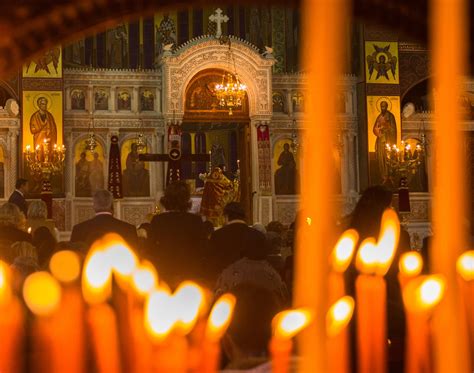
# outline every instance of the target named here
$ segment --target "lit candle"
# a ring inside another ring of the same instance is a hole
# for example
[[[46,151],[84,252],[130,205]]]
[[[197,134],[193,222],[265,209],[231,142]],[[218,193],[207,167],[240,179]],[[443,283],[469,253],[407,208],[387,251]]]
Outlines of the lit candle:
[[[430,321],[434,308],[440,301],[444,293],[445,283],[443,277],[436,275],[430,276],[421,276],[408,282],[403,289],[403,299],[406,311],[407,319],[407,341],[405,363],[405,373],[415,373],[432,372],[433,368],[431,362],[431,356]]]
[[[22,341],[24,337],[23,314],[19,301],[13,297],[11,290],[11,272],[9,266],[1,260],[0,263],[0,334],[2,337],[2,342],[0,345],[0,372],[21,372],[23,369],[24,353],[22,350]]]
[[[218,299],[211,310],[207,323],[205,333],[205,338],[203,346],[201,365],[201,373],[212,373],[217,372],[219,367],[220,349],[219,341],[222,337],[230,324],[236,301],[235,297],[232,294],[226,293]]]
[[[349,229],[342,234],[335,246],[332,252],[330,261],[332,270],[330,274],[329,283],[329,300],[330,304],[341,298],[341,297],[345,295],[344,274],[351,262],[359,236],[357,232],[353,229]]]
[[[462,254],[458,259],[456,265],[459,276],[459,281],[462,299],[467,320],[469,339],[471,362],[472,369],[474,369],[474,250],[470,250]]]
[[[428,5],[430,16],[429,22],[430,42],[429,48],[432,52],[432,92],[437,91],[434,98],[435,114],[433,119],[434,129],[434,142],[432,148],[436,150],[436,165],[434,169],[432,211],[433,233],[433,241],[430,254],[432,271],[444,275],[446,282],[446,291],[442,302],[434,315],[433,324],[435,372],[465,372],[472,371],[469,366],[466,326],[463,318],[458,315],[462,308],[455,268],[457,259],[467,245],[467,227],[460,222],[467,215],[465,209],[469,204],[466,199],[468,167],[466,163],[465,138],[465,123],[460,110],[459,99],[464,93],[465,76],[467,75],[466,64],[470,46],[468,33],[469,27],[469,6],[471,2],[464,0],[431,0]]]
[[[386,291],[386,284],[383,277],[387,272],[393,259],[398,244],[400,228],[396,212],[387,208],[382,217],[380,236],[377,243],[372,237],[363,241],[357,255],[356,266],[360,273],[356,280],[356,297],[358,310],[357,315],[357,334],[358,372],[363,373],[374,373],[385,372],[387,368]]]
[[[56,323],[61,299],[61,288],[59,283],[52,275],[47,272],[37,272],[28,276],[25,281],[23,287],[23,297],[27,306],[35,316],[32,328],[33,354],[34,360],[33,365],[37,371],[59,372],[69,371],[69,362],[62,355],[63,346],[64,341],[57,337],[64,325],[59,325]]]
[[[309,325],[313,318],[309,309],[305,308],[299,308],[299,309],[283,311],[277,314],[272,321],[273,329],[273,336],[270,342],[269,348],[272,359],[272,373],[287,373],[289,370],[290,359],[293,347],[293,343],[292,338]]]
[[[420,254],[416,251],[412,251],[403,254],[400,258],[399,265],[399,272],[398,276],[401,287],[403,288],[409,280],[419,275],[423,268],[423,260]]]
[[[119,355],[119,341],[116,322],[116,316],[114,310],[105,302],[111,296],[111,284],[112,270],[109,258],[107,254],[100,246],[100,241],[94,244],[90,250],[84,264],[82,278],[82,287],[83,295],[89,306],[86,312],[86,317],[92,338],[92,347],[96,369],[98,372],[121,372],[121,363]]]
[[[71,327],[71,319],[77,325],[81,326],[85,324],[85,307],[81,295],[81,291],[78,279],[81,271],[81,262],[78,254],[72,251],[64,250],[56,253],[52,256],[49,265],[52,275],[63,284],[62,295],[60,305],[54,317],[54,322],[56,330],[55,341],[61,348],[56,352],[60,355],[54,359],[60,360],[64,371],[81,373],[85,371],[85,363],[84,359],[85,351],[84,347],[85,333],[83,327]]]
[[[347,326],[349,323],[352,317],[354,309],[354,301],[352,297],[348,296],[344,296],[331,306],[326,316],[327,324],[326,328],[328,336],[328,356],[329,372],[334,373],[346,373],[350,371],[350,359],[349,342]]]

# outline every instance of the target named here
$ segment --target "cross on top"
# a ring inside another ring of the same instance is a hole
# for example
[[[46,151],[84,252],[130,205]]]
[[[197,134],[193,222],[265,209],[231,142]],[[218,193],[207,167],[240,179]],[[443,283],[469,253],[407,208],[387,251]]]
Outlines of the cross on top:
[[[222,34],[222,23],[227,23],[225,22],[229,21],[229,17],[226,15],[222,15],[223,11],[219,8],[215,9],[215,14],[213,14],[209,16],[209,20],[216,23],[217,27],[216,32],[216,38],[220,38]]]

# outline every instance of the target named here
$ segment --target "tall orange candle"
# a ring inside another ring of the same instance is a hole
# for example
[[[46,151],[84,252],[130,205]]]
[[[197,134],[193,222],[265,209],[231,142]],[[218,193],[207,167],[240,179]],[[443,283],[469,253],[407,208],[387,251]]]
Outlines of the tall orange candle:
[[[227,293],[221,296],[216,302],[211,310],[206,327],[202,353],[201,368],[200,372],[205,373],[214,373],[219,370],[220,354],[220,346],[219,342],[230,324],[232,317],[236,301],[235,297],[231,294]]]
[[[112,373],[121,371],[121,362],[119,352],[119,337],[117,329],[117,322],[115,312],[106,302],[111,294],[111,281],[112,271],[107,253],[100,248],[100,242],[97,245],[92,247],[85,261],[82,276],[82,287],[83,295],[89,306],[86,312],[86,319],[90,332],[95,365],[98,372],[110,372]]]
[[[61,340],[56,337],[64,325],[57,325],[56,320],[57,313],[61,300],[61,287],[56,279],[46,272],[37,272],[28,276],[25,281],[23,287],[23,296],[26,304],[35,316],[32,329],[33,341],[33,366],[35,371],[40,372],[46,371],[56,373],[63,372],[68,370],[68,361],[64,359],[60,352],[62,347]]]
[[[306,72],[308,89],[305,99],[305,125],[301,133],[302,143],[302,161],[300,207],[304,213],[299,218],[299,225],[295,258],[295,272],[294,307],[309,307],[314,314],[314,319],[310,326],[301,333],[301,370],[308,372],[327,372],[326,336],[325,329],[325,313],[320,311],[328,308],[328,277],[330,270],[327,260],[334,243],[334,225],[332,219],[335,211],[331,196],[335,194],[334,182],[335,178],[334,169],[326,157],[332,153],[335,136],[336,114],[335,105],[338,86],[335,82],[341,75],[344,63],[345,35],[344,31],[350,9],[350,2],[345,0],[305,0],[302,4],[302,55],[303,67]],[[304,224],[308,216],[313,224]]]
[[[270,342],[269,348],[272,359],[272,373],[289,373],[289,368],[291,355],[293,348],[293,343],[292,338],[295,336],[301,331],[308,327],[312,320],[312,315],[309,309],[302,308],[298,309],[283,311],[277,314],[272,321],[273,329],[273,336]]]
[[[383,277],[387,272],[392,262],[399,239],[400,228],[397,214],[392,209],[387,209],[382,216],[380,235],[377,242],[372,237],[363,241],[357,255],[356,266],[360,273],[356,280],[357,322],[357,352],[358,372],[363,373],[382,373],[387,371],[387,351],[386,284]]]
[[[459,279],[462,301],[467,319],[467,324],[468,328],[471,366],[471,370],[474,370],[474,250],[470,250],[462,254],[457,261],[457,271],[459,275]]]
[[[11,292],[11,273],[7,264],[0,260],[0,334],[2,337],[2,342],[0,345],[0,372],[12,373],[17,372],[22,370],[22,359],[21,355],[22,343],[24,337],[23,326],[24,317],[23,316],[21,306],[18,300],[14,298]]]
[[[436,164],[434,168],[434,181],[432,210],[433,228],[433,243],[430,255],[433,271],[443,275],[446,280],[446,294],[434,317],[434,342],[435,372],[469,372],[469,368],[467,331],[465,327],[464,318],[458,316],[461,309],[460,296],[456,273],[456,260],[466,247],[467,241],[467,227],[462,223],[467,215],[464,210],[468,205],[466,197],[467,182],[466,175],[466,162],[464,157],[463,120],[460,109],[459,98],[463,92],[462,80],[466,73],[467,54],[469,50],[468,37],[468,0],[431,0],[429,4],[431,9],[429,22],[430,36],[430,49],[432,53],[432,66],[433,88],[436,92],[434,123],[435,127],[434,146]]]
[[[348,296],[344,296],[331,306],[326,316],[327,322],[328,346],[329,368],[329,372],[334,373],[346,373],[350,371],[350,361],[349,342],[347,326],[349,323],[352,317],[354,309],[354,301],[352,297]]]
[[[431,276],[422,276],[412,280],[405,285],[403,289],[403,297],[407,318],[407,338],[405,364],[405,373],[415,373],[432,372],[432,360],[430,322],[434,308],[441,300],[444,292],[444,279],[439,276],[433,275]]]

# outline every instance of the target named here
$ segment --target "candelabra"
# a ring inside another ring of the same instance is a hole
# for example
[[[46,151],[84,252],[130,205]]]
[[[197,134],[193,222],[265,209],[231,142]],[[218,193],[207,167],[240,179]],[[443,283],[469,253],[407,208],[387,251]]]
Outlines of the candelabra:
[[[51,146],[50,139],[45,139],[42,145],[38,144],[34,150],[32,150],[30,145],[27,145],[25,151],[25,160],[31,176],[36,180],[40,181],[42,186],[41,191],[41,199],[47,204],[48,210],[48,218],[52,218],[52,196],[51,177],[62,172],[64,167],[65,153],[65,149],[64,145],[59,146],[55,144]]]
[[[95,148],[98,146],[97,141],[95,135],[93,131],[94,127],[92,119],[89,125],[88,137],[85,141],[85,149],[86,151],[90,151],[93,154],[95,152]]]
[[[400,148],[395,144],[391,145],[387,143],[385,150],[387,170],[388,176],[389,178],[397,176],[407,178],[411,175],[414,175],[420,166],[424,156],[424,144],[420,143],[413,147],[408,143],[403,142],[402,140]]]

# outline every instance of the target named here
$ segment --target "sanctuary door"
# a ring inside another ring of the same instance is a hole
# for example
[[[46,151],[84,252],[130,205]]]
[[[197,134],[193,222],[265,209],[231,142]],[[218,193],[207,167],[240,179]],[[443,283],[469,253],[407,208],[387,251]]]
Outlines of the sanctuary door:
[[[208,171],[213,166],[224,166],[226,175],[230,178],[236,177],[237,171],[240,167],[241,202],[245,208],[249,221],[252,217],[251,178],[251,158],[250,123],[247,97],[243,101],[241,107],[234,108],[231,116],[228,110],[220,106],[215,93],[215,85],[222,83],[223,70],[209,69],[202,71],[193,78],[188,85],[186,92],[185,107],[185,113],[182,126],[183,136],[188,140],[183,145],[183,153],[189,153],[194,154],[211,152],[211,161],[206,163],[202,162],[193,162],[183,173],[183,177],[189,182],[195,198],[202,194],[203,183],[198,175]]]

